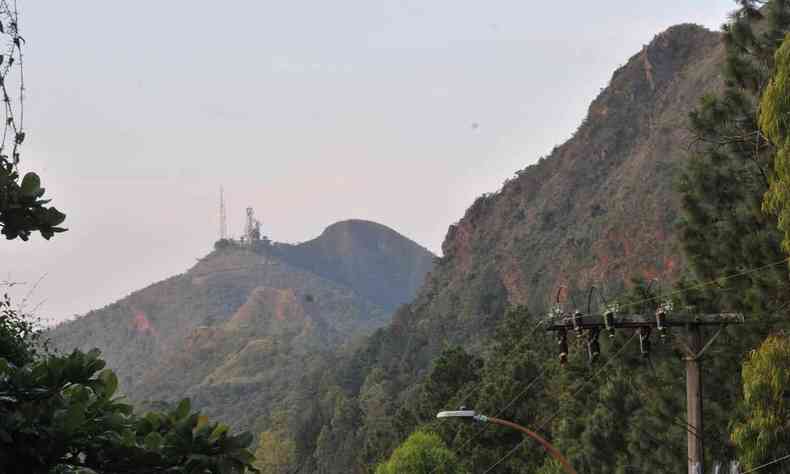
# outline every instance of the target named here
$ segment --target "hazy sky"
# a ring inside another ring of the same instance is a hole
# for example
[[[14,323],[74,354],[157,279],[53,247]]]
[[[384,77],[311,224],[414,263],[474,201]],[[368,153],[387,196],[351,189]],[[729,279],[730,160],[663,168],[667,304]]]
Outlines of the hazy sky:
[[[26,38],[27,132],[22,169],[38,171],[55,205],[68,214],[69,231],[48,242],[0,242],[0,277],[31,283],[46,275],[29,299],[28,307],[40,303],[41,316],[59,319],[98,308],[158,280],[184,271],[209,251],[218,234],[218,188],[225,186],[231,232],[241,232],[245,206],[253,206],[272,240],[291,242],[310,240],[337,219],[360,218],[384,223],[438,253],[448,225],[458,220],[477,195],[498,190],[502,182],[565,140],[581,121],[591,101],[618,67],[661,31],[674,24],[692,21],[716,29],[735,5],[732,0],[570,1],[563,2],[430,0],[420,1],[198,1],[26,0],[22,2],[21,34]]]

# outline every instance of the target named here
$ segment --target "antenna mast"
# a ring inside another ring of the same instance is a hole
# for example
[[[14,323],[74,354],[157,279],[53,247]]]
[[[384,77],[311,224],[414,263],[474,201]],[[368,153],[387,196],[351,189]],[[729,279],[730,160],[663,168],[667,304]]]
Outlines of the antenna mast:
[[[224,195],[224,191],[222,185],[220,188],[220,196],[219,221],[219,236],[221,240],[225,240],[228,238],[227,231],[226,208],[225,206]]]
[[[252,207],[248,207],[246,210],[247,220],[246,219],[245,233],[246,239],[248,244],[251,245],[260,240],[261,236],[260,229],[260,222],[256,219],[254,215],[254,211]]]

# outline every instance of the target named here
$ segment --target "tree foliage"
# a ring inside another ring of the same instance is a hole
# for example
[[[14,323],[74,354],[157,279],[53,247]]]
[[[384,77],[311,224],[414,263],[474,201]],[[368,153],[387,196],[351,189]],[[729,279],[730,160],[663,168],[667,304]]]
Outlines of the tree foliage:
[[[753,351],[743,364],[743,409],[742,418],[734,426],[731,437],[737,446],[741,461],[747,468],[754,468],[784,454],[790,445],[790,337],[783,335],[774,335],[768,337],[757,350]],[[783,472],[778,465],[773,471],[769,469],[764,472]]]
[[[288,438],[287,434],[275,431],[265,431],[260,434],[260,438],[259,445],[255,452],[255,466],[263,474],[286,474],[290,471],[290,467],[295,459],[295,444],[293,440]]]
[[[30,316],[23,313],[13,306],[9,297],[6,293],[0,300],[0,355],[9,363],[17,365],[23,365],[33,361],[42,347],[41,340],[41,332],[36,324]]]
[[[40,177],[31,171],[21,176],[19,168],[21,147],[26,137],[22,121],[22,112],[24,96],[24,77],[22,73],[22,49],[25,42],[19,31],[19,15],[16,5],[2,0],[0,5],[0,90],[3,100],[0,145],[0,221],[1,233],[9,240],[19,238],[27,241],[31,233],[37,231],[46,239],[50,239],[54,234],[67,230],[60,227],[66,216],[54,207],[46,205],[51,201],[44,198],[45,190],[42,186]]]
[[[469,472],[462,468],[456,455],[446,447],[441,438],[436,434],[420,431],[416,431],[404,443],[395,450],[389,460],[377,467],[375,474],[462,474]]]
[[[742,310],[764,311],[773,310],[788,302],[788,272],[786,267],[776,267],[723,280],[721,276],[741,273],[746,269],[762,267],[785,258],[780,245],[781,236],[774,219],[764,213],[762,207],[763,196],[768,189],[775,150],[773,145],[761,132],[758,123],[758,105],[760,96],[774,66],[774,53],[790,27],[790,1],[772,0],[759,9],[761,2],[742,0],[741,6],[723,28],[726,47],[725,86],[721,93],[707,95],[690,117],[690,123],[697,140],[691,157],[679,182],[684,216],[680,224],[680,241],[696,278],[705,281],[719,280],[716,292],[702,295],[708,302],[715,301],[718,306]]]
[[[69,473],[87,469],[99,473],[242,473],[252,467],[253,455],[246,449],[253,437],[248,433],[232,435],[226,425],[209,422],[208,418],[192,411],[188,400],[181,401],[173,410],[139,415],[117,394],[118,380],[114,373],[106,367],[97,349],[86,353],[75,351],[66,356],[37,352],[35,346],[36,329],[27,320],[6,306],[0,319],[0,472],[10,474]]]
[[[37,174],[30,172],[20,178],[17,166],[6,157],[0,154],[0,224],[2,228],[2,233],[9,241],[18,238],[27,241],[32,232],[38,231],[45,239],[49,239],[56,233],[65,232],[65,228],[60,227],[67,216],[52,206],[46,206],[51,200],[43,198],[45,191]]]
[[[775,146],[777,150],[774,162],[774,173],[770,181],[770,185],[764,200],[764,208],[778,216],[778,225],[784,236],[783,245],[786,251],[790,251],[790,40],[786,39],[775,53],[775,71],[770,83],[766,86],[760,105],[760,125],[762,130]]]

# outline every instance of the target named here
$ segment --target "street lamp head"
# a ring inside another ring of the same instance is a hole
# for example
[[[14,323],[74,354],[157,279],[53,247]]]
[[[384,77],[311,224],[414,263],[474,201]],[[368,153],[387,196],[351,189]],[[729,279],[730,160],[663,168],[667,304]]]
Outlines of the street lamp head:
[[[477,415],[476,411],[472,410],[458,410],[456,411],[442,411],[437,414],[437,418],[463,418],[474,419]]]

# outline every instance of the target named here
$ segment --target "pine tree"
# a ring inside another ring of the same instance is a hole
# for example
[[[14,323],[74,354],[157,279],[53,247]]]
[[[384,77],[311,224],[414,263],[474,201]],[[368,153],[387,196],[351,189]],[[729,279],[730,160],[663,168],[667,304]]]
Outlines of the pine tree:
[[[748,470],[787,453],[790,442],[790,339],[786,336],[770,336],[763,343],[744,363],[743,372],[743,380],[744,408],[742,418],[734,427],[732,437],[736,444],[743,463]],[[764,472],[787,472],[785,465],[777,465]]]
[[[764,200],[764,208],[777,215],[779,227],[784,235],[783,246],[786,251],[790,251],[790,40],[785,40],[777,51],[775,57],[776,66],[774,74],[763,95],[760,106],[760,128],[777,149],[774,161],[774,173]]]
[[[741,0],[739,8],[723,28],[727,56],[724,70],[725,88],[719,95],[707,95],[689,118],[697,140],[693,156],[688,162],[679,184],[684,214],[680,227],[680,241],[696,278],[704,281],[719,280],[715,292],[698,296],[721,307],[740,310],[771,311],[783,306],[790,300],[788,289],[788,267],[783,265],[725,280],[721,277],[764,266],[782,260],[781,237],[775,219],[762,211],[762,200],[771,180],[775,148],[759,129],[758,110],[759,99],[774,66],[774,54],[790,27],[790,0],[773,0],[766,2]]]

